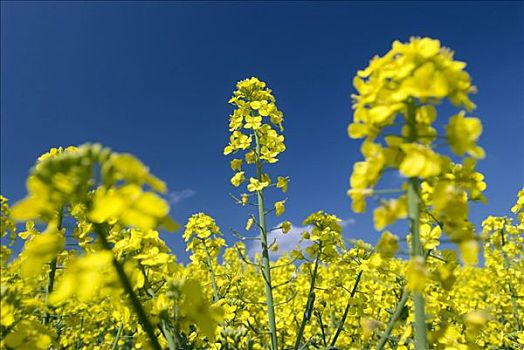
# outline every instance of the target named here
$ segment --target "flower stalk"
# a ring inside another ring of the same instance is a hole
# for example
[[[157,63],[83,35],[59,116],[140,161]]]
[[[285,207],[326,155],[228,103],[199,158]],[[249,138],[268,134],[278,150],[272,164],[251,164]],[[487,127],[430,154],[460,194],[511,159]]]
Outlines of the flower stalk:
[[[213,291],[213,302],[217,302],[220,298],[217,285],[213,267],[211,257],[209,253],[209,251],[204,239],[201,239],[202,244],[206,255],[206,259],[209,270]]]
[[[271,279],[271,270],[269,258],[269,253],[267,235],[266,215],[263,194],[261,189],[257,193],[258,218],[260,229],[260,236],[262,252],[262,274],[264,281],[266,297],[268,319],[271,342],[271,350],[278,350],[276,323],[273,296],[273,289]],[[256,165],[257,179],[262,182],[262,166],[260,158],[261,149],[257,133],[255,131],[256,153]]]
[[[408,182],[407,194],[408,216],[410,223],[410,229],[412,241],[410,254],[412,259],[423,258],[423,250],[420,237],[420,199],[419,192],[420,182],[418,177],[411,177]],[[415,349],[427,349],[426,321],[425,314],[424,298],[422,292],[415,290],[413,293],[413,297],[415,313],[414,335],[415,339]],[[416,107],[414,102],[411,98],[407,104],[407,121],[409,128],[409,141],[414,143],[417,139],[416,118]]]
[[[113,264],[125,291],[129,296],[130,300],[138,318],[140,323],[144,329],[150,341],[152,348],[156,350],[160,350],[162,349],[155,334],[153,326],[147,316],[141,303],[133,289],[132,285],[123,268],[123,267],[114,255],[112,261]],[[107,226],[102,224],[96,224],[96,233],[102,244],[103,248],[111,252],[112,250],[106,236],[107,230]]]
[[[319,260],[321,252],[321,246],[320,244],[315,260],[314,267],[313,271],[311,275],[310,286],[307,300],[302,320],[298,331],[294,348],[295,350],[299,349],[300,344],[303,334],[305,327],[311,316],[315,299],[315,292],[314,294],[316,280],[318,272]]]
[[[54,288],[54,285],[57,267],[57,256],[50,262],[50,269],[48,273],[48,279],[45,294],[45,302],[47,308],[48,306],[48,299]],[[58,210],[57,227],[58,232],[62,229],[63,213],[63,209]],[[46,310],[44,314],[43,321],[44,326],[49,323],[50,316],[48,311]]]
[[[353,288],[350,294],[350,296],[345,308],[342,318],[339,323],[336,332],[331,341],[330,344],[331,347],[334,348],[337,340],[341,333],[345,323],[345,321],[349,313],[349,309],[351,304],[351,300],[353,299],[355,295],[363,273],[362,269],[358,274],[354,283]]]
[[[409,298],[409,294],[408,290],[404,288],[400,299],[397,304],[395,309],[387,326],[385,331],[382,334],[378,344],[377,345],[376,350],[380,350],[383,349],[388,340],[391,333],[394,327],[396,322],[402,313],[403,310],[406,303]]]

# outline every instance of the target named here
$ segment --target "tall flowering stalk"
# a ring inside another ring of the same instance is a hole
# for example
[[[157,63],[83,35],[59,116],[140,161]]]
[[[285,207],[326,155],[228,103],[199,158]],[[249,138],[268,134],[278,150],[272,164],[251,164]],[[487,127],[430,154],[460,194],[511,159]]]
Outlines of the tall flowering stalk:
[[[378,194],[374,189],[386,168],[397,169],[406,180],[398,198],[386,199],[374,212],[375,226],[379,231],[401,218],[408,218],[410,225],[410,246],[411,258],[406,270],[408,288],[413,294],[415,313],[415,345],[417,349],[427,349],[427,342],[423,290],[429,275],[425,261],[425,241],[421,234],[421,225],[437,225],[458,245],[466,263],[475,262],[478,249],[473,226],[468,220],[468,200],[484,200],[481,193],[485,187],[482,175],[475,171],[476,159],[484,157],[484,150],[475,144],[483,129],[479,118],[465,116],[475,107],[468,96],[475,91],[468,73],[464,71],[466,64],[453,59],[453,52],[441,46],[439,41],[428,38],[413,38],[407,43],[394,42],[391,50],[382,57],[375,57],[364,71],[359,71],[353,82],[358,94],[353,95],[354,122],[347,128],[351,138],[365,138],[361,149],[366,161],[357,162],[354,166],[348,193],[352,200],[352,207],[355,212],[365,212],[366,197]],[[449,119],[444,135],[439,135],[433,124],[437,116],[436,106],[446,99],[460,111]],[[435,151],[434,141],[441,139],[446,142],[456,156],[465,157],[462,162],[453,162],[451,158]]]
[[[341,234],[342,228],[340,224],[341,220],[334,215],[319,211],[308,216],[303,222],[303,226],[311,226],[310,230],[304,232],[300,241],[309,241],[313,244],[306,248],[306,254],[309,255],[308,264],[311,265],[311,261],[314,261],[313,265],[313,269],[309,266],[311,273],[309,289],[304,312],[297,334],[294,347],[295,350],[300,349],[303,342],[303,336],[306,325],[310,319],[314,309],[316,283],[319,271],[320,264],[325,263],[334,262],[340,253],[337,249],[342,250],[344,247]]]
[[[37,236],[28,243],[24,250],[25,259],[22,264],[22,272],[28,278],[37,274],[47,262],[51,262],[50,276],[47,291],[51,293],[56,271],[56,259],[59,252],[63,250],[65,241],[61,226],[62,214],[58,215],[58,223],[56,213],[66,207],[79,207],[88,208],[86,215],[91,230],[95,232],[102,251],[80,259],[78,265],[88,262],[90,258],[113,266],[122,288],[128,296],[131,304],[154,349],[161,349],[154,327],[142,304],[130,275],[125,269],[124,265],[113,253],[114,248],[111,236],[119,225],[149,230],[163,225],[167,228],[176,226],[169,216],[169,205],[156,193],[165,191],[164,183],[149,173],[148,169],[135,158],[127,154],[117,154],[96,144],[69,148],[64,151],[59,149],[39,159],[28,180],[28,196],[14,206],[12,216],[18,220],[41,219],[48,222],[48,229],[41,235]],[[66,277],[52,299],[52,304],[57,304],[71,294],[77,287],[72,277],[68,282]],[[64,276],[78,276],[83,275],[72,268]],[[43,324],[47,324],[48,318],[46,313]],[[148,186],[151,190],[143,190],[144,185]],[[119,289],[115,287],[115,295],[119,294]],[[91,247],[89,251],[97,250]],[[95,175],[97,169],[100,173]],[[93,286],[97,284],[92,280]]]
[[[485,245],[484,250],[486,255],[490,257],[485,264],[487,268],[494,270],[494,274],[499,278],[503,280],[507,287],[510,297],[515,328],[519,333],[523,328],[521,318],[519,314],[518,295],[518,291],[514,285],[515,281],[522,280],[522,271],[512,265],[518,265],[522,260],[522,254],[524,251],[524,238],[522,234],[524,231],[524,189],[521,189],[518,194],[518,201],[512,208],[512,212],[518,217],[514,224],[514,219],[506,216],[502,217],[488,216],[482,223]]]
[[[253,77],[239,82],[233,97],[228,101],[236,107],[230,118],[229,129],[232,133],[229,143],[224,150],[224,155],[235,154],[244,151],[243,158],[236,158],[231,161],[231,168],[235,173],[230,182],[236,187],[240,186],[246,179],[246,170],[242,169],[243,164],[254,165],[254,172],[247,186],[248,193],[243,193],[239,202],[243,205],[249,204],[250,197],[255,196],[258,210],[258,219],[256,220],[254,215],[250,217],[247,226],[248,230],[255,221],[260,230],[260,237],[262,258],[261,271],[265,287],[271,346],[273,350],[277,350],[277,334],[269,253],[268,234],[266,216],[271,211],[267,211],[264,195],[265,190],[272,185],[269,174],[264,172],[264,166],[278,162],[277,156],[285,150],[284,136],[278,133],[283,131],[283,114],[278,109],[275,103],[275,99],[265,83]],[[287,188],[287,178],[279,176],[275,186],[285,192]],[[278,217],[283,213],[285,201],[279,201],[274,204],[275,213]]]
[[[214,266],[217,266],[217,257],[222,247],[225,246],[225,241],[222,237],[220,230],[213,218],[203,213],[197,213],[190,217],[186,225],[186,229],[183,235],[184,240],[187,242],[186,251],[192,251],[191,260],[196,264],[202,266],[208,271],[213,292],[213,301],[216,302],[221,298],[220,292],[217,284]]]

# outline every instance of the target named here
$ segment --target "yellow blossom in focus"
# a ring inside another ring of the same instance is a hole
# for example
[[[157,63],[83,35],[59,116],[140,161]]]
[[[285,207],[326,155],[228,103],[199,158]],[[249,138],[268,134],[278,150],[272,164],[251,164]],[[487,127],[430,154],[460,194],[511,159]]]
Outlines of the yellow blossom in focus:
[[[245,179],[244,172],[242,171],[238,171],[240,172],[236,172],[234,176],[232,177],[230,181],[233,186],[238,187]]]
[[[254,178],[250,178],[250,184],[248,184],[247,188],[249,192],[261,191],[268,186],[269,186],[269,182],[267,181],[259,181],[259,180]]]
[[[440,240],[442,230],[441,230],[440,226],[431,227],[431,225],[427,224],[420,224],[420,236],[423,247],[427,250],[435,249],[440,243],[439,238]]]

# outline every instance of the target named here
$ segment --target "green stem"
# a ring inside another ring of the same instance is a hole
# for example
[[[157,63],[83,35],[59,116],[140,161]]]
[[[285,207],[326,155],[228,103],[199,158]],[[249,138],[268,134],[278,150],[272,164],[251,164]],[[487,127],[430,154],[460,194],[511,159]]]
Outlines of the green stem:
[[[409,297],[409,292],[404,288],[400,299],[398,302],[395,310],[391,317],[386,329],[382,335],[376,348],[376,350],[382,350],[388,340],[396,322],[400,316]]]
[[[160,317],[161,321],[159,328],[162,333],[168,342],[168,346],[169,350],[177,350],[176,343],[167,323],[163,315],[161,313]],[[149,282],[148,277],[144,268],[142,265],[138,265],[144,277],[144,287],[147,293],[151,299],[156,299],[156,293],[152,288]]]
[[[216,281],[213,267],[210,254],[204,239],[201,239],[202,244],[203,244],[206,255],[208,267],[209,267],[210,277],[212,285],[214,296],[212,301],[217,302],[220,298]]]
[[[408,215],[410,222],[410,228],[412,241],[411,252],[411,258],[423,257],[423,250],[420,238],[420,205],[419,188],[420,186],[418,177],[411,177],[408,182],[407,196],[408,208]],[[426,323],[424,305],[424,298],[421,292],[414,290],[413,297],[415,312],[414,337],[415,339],[415,349],[420,350],[428,349],[426,331]],[[410,100],[407,105],[407,120],[409,127],[409,133],[408,140],[415,143],[417,139],[416,118],[416,107],[413,100]]]
[[[112,346],[112,350],[116,350],[118,348],[118,344],[123,328],[123,323],[121,323],[118,329]]]
[[[326,339],[325,328],[322,319],[322,315],[317,309],[316,314],[318,320],[322,335],[323,344],[326,349],[327,347],[327,343]]]
[[[356,293],[358,286],[360,282],[363,271],[361,270],[358,274],[352,290],[350,294],[350,297],[347,303],[341,320],[340,321],[335,334],[333,338],[330,343],[330,347],[334,348],[337,340],[340,335],[345,323],[345,321],[348,315],[351,303],[351,301]]]
[[[162,318],[161,321],[161,329],[168,343],[168,346],[169,350],[176,350],[177,348],[176,339],[172,335],[172,333],[166,320]]]
[[[43,319],[43,323],[44,325],[48,324],[50,316],[47,310],[49,297],[52,292],[54,288],[54,285],[57,267],[57,256],[50,263],[50,269],[48,273],[48,279],[46,289],[45,301],[46,309]],[[58,213],[57,231],[59,231],[62,229],[63,215],[63,208],[61,208]]]
[[[394,313],[393,313],[384,333],[382,335],[376,348],[376,350],[382,350],[388,340],[396,322],[400,316],[409,297],[409,293],[407,289],[403,288],[401,297],[396,306]],[[424,254],[425,261],[432,251],[427,249]]]
[[[403,193],[402,189],[380,189],[376,190],[373,190],[372,194],[375,195],[393,194],[399,194]]]
[[[316,279],[318,271],[319,259],[321,251],[321,244],[315,259],[314,269],[311,276],[310,287],[303,317],[297,335],[295,344],[294,349],[298,350],[300,345],[305,327],[311,316],[313,310],[313,306],[315,298],[314,288],[315,288]]]
[[[264,199],[262,191],[257,191],[257,198],[260,233],[262,253],[262,275],[264,280],[267,306],[267,309],[272,350],[277,350],[277,336],[275,315],[273,297],[273,293],[271,279],[271,272],[267,239],[267,234]],[[257,133],[255,131],[256,149],[256,165],[257,177],[259,181],[262,181],[262,167],[260,159],[260,154],[261,148],[259,142]]]
[[[161,347],[155,334],[154,329],[147,316],[141,304],[141,303],[133,289],[131,283],[119,261],[113,256],[112,263],[115,268],[126,293],[128,294],[131,302],[136,313],[140,323],[148,336],[148,337],[154,350],[161,350]],[[96,231],[104,249],[113,252],[106,236],[107,227],[102,224],[96,224]]]

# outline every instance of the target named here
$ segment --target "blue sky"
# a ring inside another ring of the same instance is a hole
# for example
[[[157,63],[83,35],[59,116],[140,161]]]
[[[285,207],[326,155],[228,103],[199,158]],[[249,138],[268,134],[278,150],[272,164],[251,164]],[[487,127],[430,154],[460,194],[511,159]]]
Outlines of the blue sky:
[[[456,58],[465,61],[479,92],[473,99],[479,107],[474,114],[482,119],[485,131],[480,141],[488,155],[478,166],[487,178],[489,205],[473,206],[471,216],[477,224],[488,214],[505,215],[515,201],[517,192],[524,182],[524,109],[524,6],[522,2],[249,2],[176,2],[23,2],[1,3],[1,192],[14,202],[25,194],[25,179],[37,156],[51,147],[99,141],[117,151],[134,153],[169,185],[173,216],[183,224],[191,213],[204,211],[215,217],[231,243],[228,227],[242,228],[250,211],[236,206],[227,196],[232,190],[228,158],[221,154],[228,138],[227,122],[232,109],[227,103],[237,81],[255,75],[270,85],[285,116],[286,151],[270,173],[286,174],[291,177],[287,210],[283,217],[298,225],[312,211],[324,209],[346,220],[346,236],[374,241],[379,236],[373,229],[370,214],[354,215],[346,192],[353,163],[361,158],[359,151],[360,140],[349,140],[346,129],[351,117],[352,76],[375,55],[386,53],[394,39],[407,41],[410,36],[431,36],[456,51]],[[176,253],[183,256],[183,242],[179,233],[163,235]],[[440,116],[442,124],[449,115]]]

